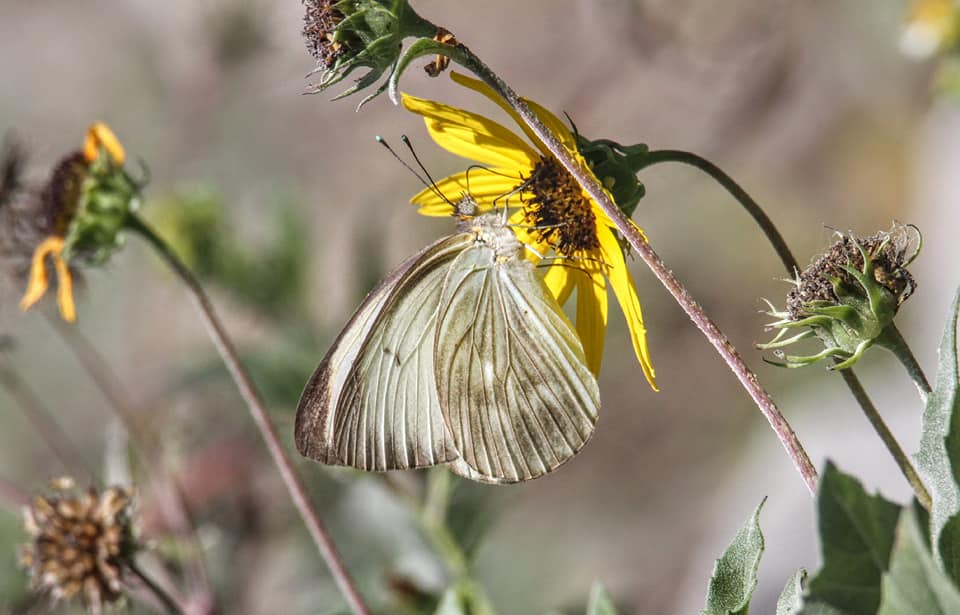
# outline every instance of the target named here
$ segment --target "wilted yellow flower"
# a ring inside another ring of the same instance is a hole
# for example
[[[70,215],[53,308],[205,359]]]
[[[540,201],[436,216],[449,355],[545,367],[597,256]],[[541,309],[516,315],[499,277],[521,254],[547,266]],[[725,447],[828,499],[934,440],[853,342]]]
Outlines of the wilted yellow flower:
[[[115,135],[106,124],[98,122],[90,126],[81,150],[65,156],[55,168],[41,194],[43,215],[51,233],[34,248],[27,287],[20,304],[22,310],[27,310],[43,297],[49,287],[50,280],[47,268],[47,259],[52,260],[58,283],[57,302],[62,317],[69,322],[76,321],[76,309],[73,294],[73,280],[69,265],[68,249],[82,243],[85,235],[97,235],[89,244],[99,243],[95,250],[104,250],[104,244],[116,242],[116,234],[123,220],[112,214],[110,226],[118,227],[103,233],[103,224],[99,220],[91,223],[86,211],[94,209],[88,205],[101,197],[96,189],[101,184],[93,178],[95,165],[104,158],[106,167],[119,169],[125,163],[125,152]]]

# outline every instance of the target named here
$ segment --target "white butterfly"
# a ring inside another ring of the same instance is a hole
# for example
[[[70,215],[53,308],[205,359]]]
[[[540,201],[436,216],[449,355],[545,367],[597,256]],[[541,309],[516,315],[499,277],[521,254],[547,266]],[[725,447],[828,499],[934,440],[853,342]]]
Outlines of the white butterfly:
[[[585,361],[582,345],[573,327],[523,251],[523,246],[498,213],[477,216],[461,215],[457,232],[432,244],[392,271],[365,299],[332,346],[305,387],[296,412],[295,441],[300,453],[317,461],[375,471],[426,467],[446,462],[455,473],[481,482],[506,483],[536,478],[553,470],[576,454],[593,434],[599,407],[599,388]],[[469,196],[457,204],[458,213],[472,213],[477,206]]]

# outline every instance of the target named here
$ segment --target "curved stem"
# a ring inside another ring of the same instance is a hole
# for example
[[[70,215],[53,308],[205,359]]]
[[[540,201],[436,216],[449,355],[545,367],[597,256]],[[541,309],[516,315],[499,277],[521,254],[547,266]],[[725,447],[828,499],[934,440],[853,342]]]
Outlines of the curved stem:
[[[778,255],[789,275],[795,276],[799,270],[796,260],[779,231],[757,202],[734,180],[715,164],[693,153],[680,150],[655,150],[648,153],[644,167],[663,162],[676,162],[695,167],[711,177],[730,193],[759,226]],[[838,370],[869,421],[895,461],[920,502],[926,509],[930,509],[930,496],[909,458],[883,420],[852,368]],[[929,393],[929,386],[909,348],[897,329],[891,324],[892,342],[903,351],[894,350],[913,378],[924,399],[924,385]]]
[[[729,340],[709,317],[653,249],[637,228],[616,205],[590,171],[582,166],[566,149],[523,100],[470,50],[462,45],[451,51],[450,57],[473,72],[504,99],[514,110],[531,131],[556,158],[600,207],[615,225],[617,229],[701,331],[727,364],[770,424],[811,494],[816,495],[817,472],[792,428]]]
[[[135,214],[128,220],[128,227],[137,232],[149,243],[186,286],[199,312],[208,332],[247,406],[291,497],[321,555],[327,563],[333,577],[354,615],[369,615],[369,611],[356,588],[339,555],[323,523],[310,501],[305,488],[290,459],[283,447],[270,420],[260,394],[246,370],[241,363],[231,340],[200,283],[164,240]]]
[[[847,385],[857,400],[867,418],[886,447],[893,457],[903,475],[912,488],[920,504],[929,511],[932,505],[931,497],[928,492],[909,458],[905,453],[873,404],[856,375],[849,369],[839,370]]]
[[[931,386],[911,349],[895,324],[891,322],[877,341],[878,345],[885,347],[893,353],[907,372],[917,389],[922,402],[926,405],[928,396],[932,391]]]
[[[799,270],[797,262],[778,229],[757,202],[731,177],[712,162],[694,153],[681,150],[651,150],[644,158],[643,168],[666,162],[673,162],[685,164],[696,168],[708,175],[712,178],[731,194],[758,225],[778,255],[790,275],[795,276]]]

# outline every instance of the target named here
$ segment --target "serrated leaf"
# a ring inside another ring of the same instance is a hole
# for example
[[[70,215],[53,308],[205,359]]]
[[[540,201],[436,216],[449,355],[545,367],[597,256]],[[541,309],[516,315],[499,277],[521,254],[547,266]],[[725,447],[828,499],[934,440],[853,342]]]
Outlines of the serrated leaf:
[[[942,544],[941,535],[949,520],[960,512],[960,489],[958,477],[960,470],[960,399],[958,395],[958,370],[956,342],[957,313],[960,308],[960,291],[957,292],[939,348],[939,359],[935,389],[928,397],[923,417],[922,435],[920,449],[916,455],[917,470],[930,492],[932,503],[930,522],[930,535],[932,544],[938,545],[937,561],[944,565],[944,547],[952,554],[959,548],[953,537],[947,539],[950,544]],[[948,569],[955,581],[959,579],[955,564]]]
[[[960,612],[960,592],[936,564],[926,542],[924,526],[913,509],[907,509],[902,515],[897,528],[895,545],[889,570],[884,576],[882,601],[877,615],[955,615]]]
[[[739,530],[733,540],[715,564],[714,571],[708,586],[706,604],[700,615],[734,615],[746,613],[752,595],[757,585],[757,571],[764,546],[764,540],[759,525],[759,515],[766,498],[763,499],[750,518]]]
[[[776,615],[797,615],[803,603],[802,598],[803,584],[807,576],[807,571],[801,568],[789,580],[778,598],[777,605]]]
[[[818,497],[818,519],[823,565],[809,584],[802,615],[825,611],[810,610],[818,603],[855,615],[874,615],[880,603],[882,575],[888,568],[900,507],[878,495],[869,496],[856,479],[839,471],[832,463],[828,462],[822,477]]]
[[[617,615],[617,611],[609,595],[601,583],[595,581],[591,588],[586,615]]]

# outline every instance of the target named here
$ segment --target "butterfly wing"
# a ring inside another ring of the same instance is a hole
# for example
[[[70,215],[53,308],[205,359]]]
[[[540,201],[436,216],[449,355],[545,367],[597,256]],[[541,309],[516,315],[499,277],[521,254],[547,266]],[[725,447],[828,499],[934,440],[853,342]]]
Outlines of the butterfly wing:
[[[499,259],[490,246],[476,244],[462,252],[450,268],[440,301],[435,354],[436,384],[443,415],[461,459],[450,465],[454,471],[469,478],[491,482],[513,482],[535,478],[555,469],[578,452],[592,434],[600,405],[597,382],[587,367],[581,342],[561,309],[528,261],[521,258]]]
[[[300,453],[321,462],[377,471],[423,467],[454,460],[459,456],[444,423],[436,393],[433,356],[436,316],[445,277],[451,263],[472,241],[472,235],[460,233],[438,241],[409,259],[384,279],[367,297],[336,340],[306,386],[298,406],[294,438]]]

